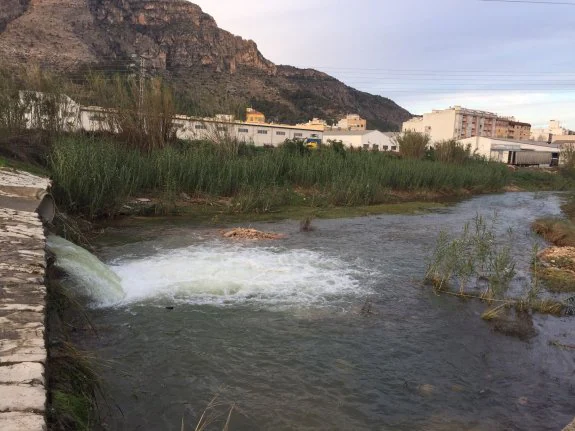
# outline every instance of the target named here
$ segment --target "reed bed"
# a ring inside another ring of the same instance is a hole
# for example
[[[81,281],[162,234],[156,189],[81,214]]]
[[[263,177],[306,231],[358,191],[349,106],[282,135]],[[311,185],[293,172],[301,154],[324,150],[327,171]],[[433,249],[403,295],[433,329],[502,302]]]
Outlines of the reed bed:
[[[191,196],[229,197],[235,199],[241,211],[264,211],[276,206],[288,204],[294,189],[321,196],[324,203],[338,206],[371,205],[389,201],[391,192],[398,191],[421,193],[429,192],[451,194],[464,191],[489,192],[501,190],[510,181],[510,174],[504,165],[478,161],[470,161],[464,165],[441,163],[425,160],[400,159],[381,153],[348,151],[344,154],[328,149],[301,154],[283,148],[263,150],[255,149],[223,154],[215,145],[183,143],[148,152],[127,148],[111,140],[75,136],[58,139],[48,160],[54,181],[54,192],[60,204],[72,211],[83,213],[91,217],[113,214],[131,197],[139,193],[161,191],[171,197],[183,192]]]

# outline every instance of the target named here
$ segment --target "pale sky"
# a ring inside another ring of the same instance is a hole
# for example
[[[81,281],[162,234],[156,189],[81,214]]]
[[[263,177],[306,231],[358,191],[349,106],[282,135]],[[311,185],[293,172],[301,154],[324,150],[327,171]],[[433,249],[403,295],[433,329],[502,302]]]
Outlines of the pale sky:
[[[220,27],[244,38],[254,40],[265,57],[276,63],[321,70],[358,89],[388,97],[415,114],[456,105],[485,110],[531,122],[533,126],[544,125],[551,119],[561,120],[567,126],[575,130],[575,0],[561,0],[574,5],[524,3],[471,0],[262,0],[243,2],[236,0],[193,0],[215,18]]]

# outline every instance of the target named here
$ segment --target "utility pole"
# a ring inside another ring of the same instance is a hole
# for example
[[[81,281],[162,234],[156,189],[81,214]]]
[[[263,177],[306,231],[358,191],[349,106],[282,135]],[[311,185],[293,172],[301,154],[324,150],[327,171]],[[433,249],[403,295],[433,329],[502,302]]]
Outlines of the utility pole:
[[[144,90],[145,68],[145,58],[142,56],[140,56],[140,66],[139,87],[139,108],[140,116],[141,116],[143,111],[144,97]]]
[[[139,56],[140,62],[139,60],[138,75],[138,114],[141,119],[143,112],[144,99],[145,77],[145,57],[141,55],[136,54],[132,54],[131,56],[135,61]],[[129,67],[138,67],[133,62]]]

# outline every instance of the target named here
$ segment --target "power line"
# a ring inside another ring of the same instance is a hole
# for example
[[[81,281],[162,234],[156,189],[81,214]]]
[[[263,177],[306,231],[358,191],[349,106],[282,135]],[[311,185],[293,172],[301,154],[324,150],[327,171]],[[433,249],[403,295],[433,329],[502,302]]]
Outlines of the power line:
[[[528,0],[480,0],[478,1],[485,2],[489,2],[512,3],[534,4],[541,5],[556,5],[571,6],[575,6],[575,3],[571,2],[546,1]]]

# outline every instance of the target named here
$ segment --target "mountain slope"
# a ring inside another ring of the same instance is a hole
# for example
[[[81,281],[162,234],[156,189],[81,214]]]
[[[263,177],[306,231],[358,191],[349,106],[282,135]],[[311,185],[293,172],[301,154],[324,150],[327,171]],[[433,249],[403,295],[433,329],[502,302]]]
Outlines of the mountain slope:
[[[145,56],[148,71],[166,76],[178,91],[180,98],[196,109],[215,111],[248,103],[265,112],[274,121],[300,122],[315,117],[334,119],[350,112],[358,113],[368,119],[371,125],[384,129],[398,128],[411,115],[389,99],[360,92],[321,72],[276,65],[264,58],[253,41],[248,41],[219,28],[213,18],[202,11],[200,7],[184,0],[3,0],[0,10],[0,57],[21,63],[37,63],[63,71],[74,71],[90,66],[109,71],[126,70],[133,54]]]

